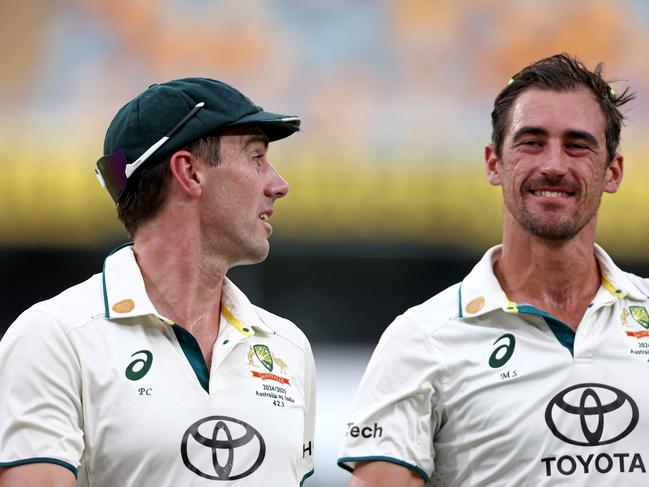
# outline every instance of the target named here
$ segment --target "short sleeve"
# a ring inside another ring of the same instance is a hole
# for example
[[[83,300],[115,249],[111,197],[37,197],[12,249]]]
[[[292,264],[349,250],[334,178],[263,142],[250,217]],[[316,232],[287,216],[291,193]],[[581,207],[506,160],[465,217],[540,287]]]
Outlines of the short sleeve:
[[[345,437],[338,464],[346,470],[353,471],[357,462],[377,460],[390,462],[404,466],[414,471],[427,481],[434,468],[433,436],[436,429],[437,417],[434,406],[438,392],[435,385],[439,367],[429,341],[418,324],[403,314],[387,328],[380,340],[371,358],[354,399],[351,416],[345,426]]]
[[[300,464],[301,486],[305,480],[313,474],[314,470],[314,442],[316,411],[316,375],[315,364],[313,354],[310,346],[307,341],[307,347],[305,353],[305,372],[304,385],[305,409],[302,457]]]
[[[0,467],[7,467],[24,464],[44,462],[62,465],[77,474],[83,452],[82,411],[80,396],[81,387],[79,361],[67,332],[51,315],[40,311],[28,310],[14,322],[0,342]]]

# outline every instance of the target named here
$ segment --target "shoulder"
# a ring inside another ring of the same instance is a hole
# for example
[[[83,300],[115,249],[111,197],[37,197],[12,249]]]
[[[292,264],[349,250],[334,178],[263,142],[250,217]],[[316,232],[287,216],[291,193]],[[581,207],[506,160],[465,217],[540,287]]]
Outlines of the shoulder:
[[[392,356],[403,354],[409,356],[417,349],[432,351],[437,349],[437,339],[445,326],[458,318],[459,288],[460,284],[456,284],[439,293],[423,303],[408,309],[402,314],[396,317],[392,323],[385,329],[375,350],[375,354],[387,353]]]
[[[11,326],[10,329],[28,327],[32,333],[43,332],[46,327],[55,325],[63,330],[67,334],[91,321],[99,315],[103,316],[105,309],[103,295],[101,274],[96,274],[85,281],[69,288],[49,299],[36,303],[22,313]]]
[[[403,315],[408,319],[419,326],[425,334],[430,334],[442,327],[451,320],[459,317],[459,294],[461,283],[456,283],[424,302],[407,310]]]
[[[290,320],[283,318],[255,305],[252,306],[261,320],[277,334],[281,336],[300,348],[310,353],[311,348],[308,339],[302,330]]]
[[[0,342],[0,361],[6,365],[8,370],[16,371],[21,370],[17,377],[29,376],[42,378],[43,382],[50,381],[56,382],[57,373],[74,381],[79,368],[78,344],[74,333],[85,325],[95,321],[98,316],[104,317],[101,295],[101,276],[99,275],[66,290],[52,298],[35,304],[20,315],[7,330]],[[24,357],[38,357],[38,361],[28,360]]]
[[[625,272],[626,277],[634,284],[637,289],[645,295],[649,297],[649,278],[641,277],[631,273]]]

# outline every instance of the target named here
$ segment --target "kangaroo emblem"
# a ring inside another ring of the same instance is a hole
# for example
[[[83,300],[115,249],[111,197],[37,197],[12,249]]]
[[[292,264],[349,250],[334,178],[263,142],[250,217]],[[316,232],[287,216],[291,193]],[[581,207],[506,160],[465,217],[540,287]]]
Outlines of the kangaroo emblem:
[[[254,351],[252,347],[253,346],[249,347],[249,351],[247,353],[247,358],[249,366],[254,367],[258,367],[254,362],[253,357],[254,359]]]
[[[628,325],[627,319],[630,315],[629,310],[628,312],[627,308],[623,308],[623,310],[621,314],[621,320],[623,325],[626,326]]]
[[[278,357],[273,353],[272,354],[273,360],[280,368],[280,373],[285,374],[286,372],[287,367],[288,367],[284,360]]]

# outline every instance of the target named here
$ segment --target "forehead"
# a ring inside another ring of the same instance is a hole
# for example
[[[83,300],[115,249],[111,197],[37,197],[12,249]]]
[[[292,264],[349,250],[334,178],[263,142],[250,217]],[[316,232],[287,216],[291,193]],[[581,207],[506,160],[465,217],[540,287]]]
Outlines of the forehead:
[[[604,138],[605,121],[603,111],[588,88],[584,87],[579,87],[573,90],[562,92],[532,88],[525,91],[518,96],[512,107],[508,129],[508,136],[523,127],[533,127],[546,129],[550,134],[559,134],[569,131],[584,131],[590,133],[597,138]]]

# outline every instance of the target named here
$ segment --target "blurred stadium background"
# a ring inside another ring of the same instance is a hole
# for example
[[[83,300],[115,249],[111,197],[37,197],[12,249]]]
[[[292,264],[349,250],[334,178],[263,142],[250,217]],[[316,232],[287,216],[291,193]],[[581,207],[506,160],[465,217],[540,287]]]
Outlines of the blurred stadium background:
[[[500,191],[486,184],[482,162],[483,148],[490,138],[489,114],[494,96],[525,63],[562,51],[578,55],[591,66],[603,60],[617,90],[629,83],[638,94],[622,137],[626,177],[620,194],[603,198],[598,240],[629,270],[649,275],[649,214],[647,210],[649,102],[649,3],[643,0],[511,0],[507,1],[361,0],[0,0],[0,165],[0,334],[27,306],[99,271],[106,252],[126,239],[109,200],[94,177],[93,166],[102,151],[104,129],[120,106],[152,83],[192,75],[204,75],[232,83],[266,108],[303,117],[303,132],[271,147],[271,158],[291,184],[291,194],[277,205],[270,259],[260,265],[232,270],[231,276],[255,302],[298,323],[311,338],[318,363],[319,399],[316,475],[305,484],[317,487],[345,485],[350,476],[334,465],[351,397],[374,344],[393,316],[462,278],[486,248],[499,241],[501,212]]]

